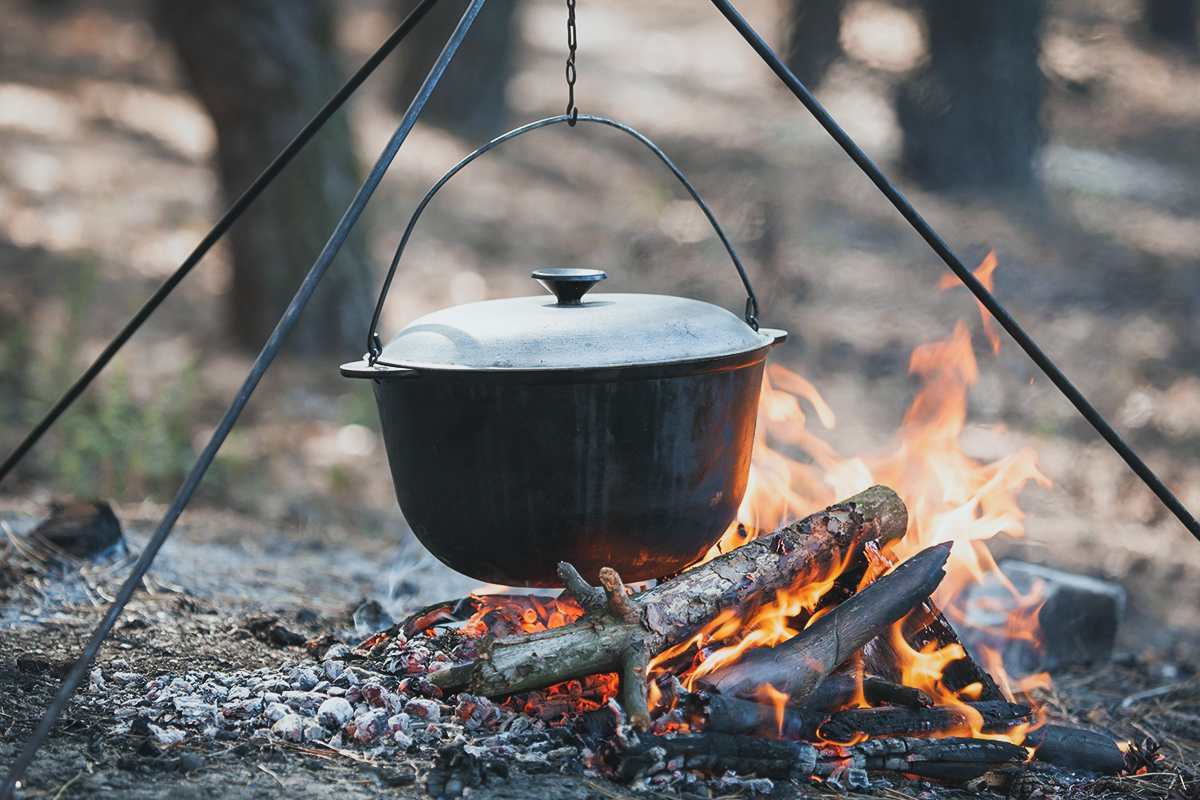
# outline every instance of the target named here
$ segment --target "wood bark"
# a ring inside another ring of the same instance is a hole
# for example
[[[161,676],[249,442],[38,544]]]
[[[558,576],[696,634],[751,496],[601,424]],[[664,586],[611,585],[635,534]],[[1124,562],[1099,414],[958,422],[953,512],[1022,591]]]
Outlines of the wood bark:
[[[709,692],[686,693],[678,698],[677,708],[693,730],[728,734],[776,737],[792,740],[810,740],[814,738],[818,727],[829,716],[825,713],[787,707],[780,709],[770,705]]]
[[[336,63],[332,6],[327,0],[157,0],[157,14],[196,95],[214,120],[217,136],[217,163],[225,205],[231,205],[342,83]],[[227,295],[228,328],[237,345],[255,352],[262,346],[355,195],[361,175],[345,113],[336,115],[260,196],[227,235],[232,257],[232,279]],[[352,355],[363,351],[376,289],[361,226],[356,226],[289,338],[289,352]]]
[[[777,646],[750,651],[738,660],[701,678],[701,685],[726,695],[746,699],[760,698],[764,687],[769,686],[788,696],[787,704],[799,708],[807,704],[823,681],[838,667],[884,630],[902,618],[934,591],[945,574],[943,567],[949,555],[950,542],[928,548],[900,565],[891,573],[878,579],[819,619],[795,637]]]
[[[1002,733],[1033,722],[1033,710],[1030,706],[1002,701],[970,703],[965,707],[948,705],[923,708],[888,707],[847,709],[835,713],[818,728],[818,734],[822,739],[833,742],[854,742],[866,737],[924,736],[939,733],[964,733],[973,727],[972,722],[984,733]]]
[[[852,559],[868,540],[886,542],[903,537],[907,526],[907,510],[893,490],[877,486],[800,522],[750,542],[629,599],[639,607],[639,615],[633,623],[617,617],[609,607],[592,610],[570,625],[530,634],[485,638],[476,661],[431,674],[430,680],[444,690],[466,691],[491,697],[540,688],[594,673],[623,671],[626,676],[636,676],[641,656],[654,655],[695,635],[727,608],[748,616],[774,599],[778,591],[832,570],[834,566]],[[626,700],[644,689],[622,688]]]
[[[809,701],[806,708],[815,711],[834,711],[845,707],[856,698],[861,687],[864,702],[873,707],[884,704],[916,708],[933,706],[935,701],[920,690],[872,676],[864,676],[859,669],[833,675],[824,681]]]

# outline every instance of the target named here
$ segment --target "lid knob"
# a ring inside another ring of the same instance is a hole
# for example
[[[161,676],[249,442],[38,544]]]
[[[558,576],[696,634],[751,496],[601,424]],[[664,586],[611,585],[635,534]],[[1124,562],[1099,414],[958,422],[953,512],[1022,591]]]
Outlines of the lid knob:
[[[535,279],[556,296],[559,306],[580,305],[582,296],[597,283],[608,277],[603,270],[576,268],[553,268],[533,271],[531,277]]]

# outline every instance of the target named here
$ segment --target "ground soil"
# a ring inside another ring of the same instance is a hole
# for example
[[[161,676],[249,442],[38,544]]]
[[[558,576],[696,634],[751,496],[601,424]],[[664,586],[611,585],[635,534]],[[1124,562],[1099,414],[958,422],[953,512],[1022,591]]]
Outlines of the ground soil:
[[[1161,711],[1166,736],[1185,741],[1194,666],[1200,658],[1200,548],[1013,345],[988,354],[976,310],[963,290],[934,291],[945,268],[717,17],[680,0],[619,0],[581,11],[578,97],[583,111],[610,115],[642,129],[675,158],[726,224],[763,298],[763,321],[793,334],[772,356],[811,379],[838,415],[838,427],[820,433],[845,455],[884,450],[913,398],[908,353],[968,320],[981,355],[962,446],[981,461],[1031,446],[1055,486],[1024,491],[1027,535],[998,542],[996,551],[1119,582],[1130,594],[1119,644],[1124,664],[1063,685],[1112,685],[1091,699],[1063,702],[1080,718],[1140,689],[1179,685]],[[919,34],[873,40],[870,19],[892,19],[883,4],[866,2],[818,96],[968,263],[997,251],[996,294],[1188,506],[1200,507],[1200,314],[1200,93],[1200,64],[1143,36],[1134,0],[1051,0],[1041,62],[1049,80],[1040,191],[1024,196],[934,195],[899,175],[892,93],[920,54]],[[185,87],[141,0],[11,1],[0,6],[0,383],[0,441],[6,451],[202,235],[219,212],[211,127]],[[150,628],[119,631],[100,658],[138,658],[165,672],[194,657],[250,666],[282,657],[258,642],[219,635],[262,609],[318,611],[321,627],[349,631],[347,616],[367,595],[385,600],[396,614],[471,590],[477,583],[441,567],[407,534],[395,503],[368,391],[337,378],[337,362],[285,359],[270,373],[155,568],[157,579],[183,592],[139,597],[130,613],[157,620]],[[648,158],[618,138],[581,130],[514,144],[445,189],[414,239],[384,320],[387,331],[446,304],[531,292],[529,267],[568,264],[606,268],[612,290],[680,293],[739,308],[737,280],[698,216]],[[50,498],[81,490],[110,496],[135,546],[147,538],[174,492],[180,466],[118,468],[144,451],[173,452],[201,446],[251,361],[221,334],[228,264],[218,248],[130,345],[113,386],[87,411],[100,421],[126,395],[142,412],[118,455],[90,449],[82,466],[68,457],[88,439],[56,433],[0,490],[0,512],[17,529],[44,515]],[[191,776],[124,772],[114,766],[123,744],[105,739],[103,722],[75,705],[30,774],[29,796],[87,796],[107,785],[114,796],[276,795],[282,787],[316,796],[401,792],[358,764],[260,753],[261,759],[226,754]],[[80,645],[103,600],[43,582],[5,586],[0,615],[0,765],[10,763],[57,679],[16,670],[17,654],[38,650],[64,659]],[[372,248],[382,268],[417,197],[474,144],[419,125],[369,210]],[[530,0],[521,14],[523,55],[510,92],[515,122],[559,112],[563,102],[561,12],[551,0]],[[379,0],[355,0],[343,5],[342,41],[348,65],[362,59],[390,27],[390,6]],[[377,79],[351,109],[364,163],[371,161],[398,119]],[[543,776],[520,780],[515,796],[609,796],[622,790]],[[181,384],[183,429],[168,447],[139,433],[171,416],[153,402]],[[746,12],[777,43],[779,8],[764,2]],[[1154,724],[1104,713],[1104,721],[1132,738]],[[207,615],[177,606],[183,593],[217,612]]]

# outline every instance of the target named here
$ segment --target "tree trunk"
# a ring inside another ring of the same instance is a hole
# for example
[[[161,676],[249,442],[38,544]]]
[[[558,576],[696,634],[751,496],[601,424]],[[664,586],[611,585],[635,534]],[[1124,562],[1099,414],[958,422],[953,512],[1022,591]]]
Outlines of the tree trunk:
[[[1146,0],[1144,11],[1144,20],[1148,30],[1153,36],[1188,50],[1197,50],[1200,46],[1197,35],[1196,14],[1196,0]]]
[[[787,7],[787,37],[784,50],[784,62],[797,78],[811,90],[818,86],[832,62],[841,54],[839,35],[844,0],[791,0]]]
[[[335,65],[331,5],[325,0],[158,0],[157,13],[196,95],[213,118],[218,135],[217,158],[225,202],[231,205],[342,83]],[[336,115],[228,232],[234,270],[228,299],[229,327],[237,344],[250,350],[261,347],[354,196],[360,175],[345,114]],[[289,338],[293,352],[351,355],[363,351],[375,288],[361,228],[353,232]]]
[[[438,84],[421,116],[423,120],[458,135],[471,138],[489,138],[500,133],[508,118],[508,108],[505,92],[512,69],[515,38],[518,33],[513,19],[518,0],[488,0]],[[465,0],[441,2],[428,13],[414,37],[404,42],[399,51],[401,71],[394,94],[396,110],[402,111],[408,107],[457,24],[466,6]],[[406,15],[417,5],[417,0],[397,0],[396,7],[402,17]],[[563,6],[563,62],[566,58],[565,5]]]
[[[902,89],[897,101],[897,113],[904,136],[903,155],[908,173],[931,189],[1025,189],[1034,182],[1034,157],[1043,137],[1039,116],[1043,79],[1038,63],[1039,35],[1045,8],[1045,0],[1010,0],[1001,4],[990,0],[923,0],[929,32],[930,61],[928,67]]]

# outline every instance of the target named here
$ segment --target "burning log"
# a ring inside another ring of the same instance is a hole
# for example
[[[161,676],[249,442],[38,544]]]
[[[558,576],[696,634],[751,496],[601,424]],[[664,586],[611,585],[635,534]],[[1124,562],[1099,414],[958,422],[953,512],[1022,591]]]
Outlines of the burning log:
[[[586,612],[603,608],[607,601],[603,591],[587,583],[574,566],[565,562],[559,562],[557,569],[557,573],[566,590]]]
[[[881,737],[925,736],[933,733],[968,732],[974,730],[984,733],[1004,733],[1022,725],[1034,723],[1033,710],[1030,706],[1002,701],[990,701],[965,704],[961,706],[945,705],[926,708],[900,708],[896,707],[847,709],[834,714],[818,728],[818,734],[822,739],[833,742],[855,743],[866,737]]]
[[[827,714],[783,706],[779,707],[708,692],[686,693],[678,698],[677,707],[692,729],[715,733],[775,737],[805,740],[814,738],[817,728],[827,718]]]
[[[831,675],[819,688],[808,705],[801,709],[741,699],[708,692],[683,693],[676,698],[676,706],[692,729],[724,733],[779,737],[793,739],[814,739],[820,725],[830,718],[830,712],[855,700],[861,691],[866,702],[872,706],[887,703],[906,708],[928,708],[934,702],[920,690],[898,685],[873,677],[863,677],[858,671]]]
[[[431,681],[445,690],[466,691],[491,697],[542,688],[567,680],[601,672],[619,671],[622,678],[622,700],[635,725],[645,730],[650,721],[646,705],[645,665],[651,657],[693,636],[725,609],[733,608],[747,615],[773,600],[778,592],[811,575],[821,574],[858,555],[866,541],[888,542],[904,536],[908,514],[900,498],[887,487],[874,487],[845,502],[748,543],[631,598],[615,591],[619,576],[606,574],[605,584],[614,583],[605,608],[595,608],[570,625],[525,635],[489,638],[482,643],[477,660],[430,675]]]
[[[884,704],[915,708],[932,706],[935,702],[923,691],[872,676],[865,676],[857,669],[832,675],[822,683],[807,704],[806,708],[813,711],[833,711],[847,706],[857,699],[860,687],[864,701],[872,707]]]
[[[912,608],[933,592],[945,574],[943,568],[950,551],[950,542],[928,548],[902,564],[829,612],[796,636],[777,646],[751,651],[736,662],[723,667],[699,679],[706,687],[726,695],[746,699],[759,698],[766,685],[788,696],[787,704],[798,708],[806,705],[829,674],[884,630],[910,612]]]
[[[967,651],[954,629],[941,611],[931,599],[927,599],[901,621],[900,633],[907,645],[918,653],[931,646],[938,651],[956,645],[962,648],[963,656],[952,661],[944,667],[941,682],[952,693],[957,694],[973,684],[979,684],[977,699],[981,701],[1001,701],[1007,698],[990,674],[979,666]],[[880,636],[864,649],[865,664],[869,672],[894,681],[902,679],[898,668],[904,661],[889,636]]]

